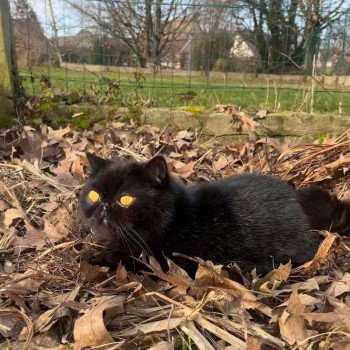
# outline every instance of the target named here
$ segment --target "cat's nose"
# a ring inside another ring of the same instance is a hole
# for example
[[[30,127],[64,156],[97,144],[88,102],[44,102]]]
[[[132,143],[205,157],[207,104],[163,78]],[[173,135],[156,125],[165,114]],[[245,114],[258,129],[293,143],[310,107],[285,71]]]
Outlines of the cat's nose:
[[[108,203],[103,203],[103,207],[102,207],[104,212],[108,210],[110,208],[110,204]]]

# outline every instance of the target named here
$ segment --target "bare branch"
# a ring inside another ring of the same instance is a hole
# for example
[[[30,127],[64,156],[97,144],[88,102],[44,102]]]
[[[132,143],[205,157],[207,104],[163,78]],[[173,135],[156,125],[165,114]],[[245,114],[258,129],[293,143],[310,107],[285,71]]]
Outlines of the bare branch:
[[[99,6],[103,5],[103,15],[97,11],[97,6],[89,2],[90,6],[83,6],[78,4],[77,0],[67,0],[74,8],[92,20],[99,26],[108,30],[109,33],[125,43],[136,55],[139,61],[140,66],[144,67],[147,62],[153,60],[157,63],[167,46],[164,43],[170,35],[176,36],[183,32],[186,22],[188,18],[187,13],[189,7],[188,3],[184,4],[181,0],[168,0],[167,4],[163,4],[163,0],[146,0],[142,3],[128,1],[100,0]],[[172,27],[172,23],[176,21],[177,25]],[[175,33],[169,33],[169,28]]]

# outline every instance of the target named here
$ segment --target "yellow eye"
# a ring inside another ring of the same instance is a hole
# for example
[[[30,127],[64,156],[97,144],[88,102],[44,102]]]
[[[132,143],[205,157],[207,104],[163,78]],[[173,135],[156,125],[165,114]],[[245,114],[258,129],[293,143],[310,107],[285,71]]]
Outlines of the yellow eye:
[[[120,202],[123,206],[127,206],[131,205],[134,201],[134,197],[127,195],[125,195],[120,198]]]
[[[91,190],[88,195],[89,200],[92,202],[97,202],[100,198],[100,197],[99,193],[95,192],[97,191]]]

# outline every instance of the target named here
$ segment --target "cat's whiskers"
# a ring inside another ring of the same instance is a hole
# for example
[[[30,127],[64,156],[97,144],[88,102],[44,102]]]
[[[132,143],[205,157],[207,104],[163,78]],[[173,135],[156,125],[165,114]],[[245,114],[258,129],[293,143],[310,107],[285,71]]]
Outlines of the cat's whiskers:
[[[120,224],[109,221],[109,225],[114,229],[118,236],[119,236],[125,240],[130,251],[130,255],[133,256],[133,252],[130,246],[131,245],[136,251],[139,250],[137,246],[130,240],[130,238],[134,238],[129,236],[129,233],[123,230]],[[134,240],[135,242],[139,244],[139,246],[140,246],[139,242],[138,242]],[[143,249],[142,245],[141,248],[142,249]]]
[[[135,247],[135,245],[125,233],[121,230],[119,230],[119,232],[120,236],[124,238],[127,244],[130,251],[130,254],[133,258],[134,254],[133,249],[137,251],[138,249],[136,245]],[[131,244],[131,248],[130,246]]]
[[[121,239],[124,244],[123,239],[127,243],[131,243],[128,239],[126,235],[124,233],[122,229],[121,231],[120,225],[116,224],[115,222],[111,220],[107,220],[108,225],[109,225],[113,232],[114,233],[116,233],[116,236],[121,238]],[[132,251],[129,244],[128,245],[128,247],[131,253],[132,253]]]
[[[116,225],[111,221],[107,219],[107,224],[113,228],[113,230],[117,232],[118,238],[119,236],[121,240],[124,247],[130,251],[130,252],[132,256],[132,250],[129,244],[129,243],[135,248],[136,248],[129,240],[123,232],[118,225]],[[93,216],[89,218],[85,218],[87,219],[81,221],[81,224],[90,228],[92,228],[92,232],[93,231],[93,227],[96,226],[96,221]]]
[[[129,249],[130,253],[131,255],[132,253],[132,251],[127,239],[123,233],[121,232],[119,232],[120,238],[124,247]]]
[[[123,245],[128,248],[130,252],[130,256],[133,257],[133,253],[131,248],[129,244],[130,243],[136,250],[136,247],[130,242],[128,238],[118,226],[117,229],[117,230],[121,238]],[[135,263],[134,259],[132,259],[133,265],[134,269],[135,267]]]
[[[113,221],[106,219],[106,223],[112,228],[114,232],[116,232],[118,237],[120,237],[122,243],[125,248],[129,250],[131,255],[132,255],[132,250],[130,246],[130,243],[133,247],[133,248],[137,249],[137,248],[128,238],[123,232],[120,228],[120,225],[116,225]],[[99,225],[99,223],[96,223],[96,221],[94,217],[89,217],[91,218],[87,218],[80,223],[83,225],[92,228],[96,226],[96,224]]]
[[[128,229],[124,229],[126,230],[124,231],[128,238],[134,242],[137,246],[134,245],[135,249],[141,253],[142,252],[147,252],[145,253],[149,254],[149,250],[136,238],[132,232],[128,231]]]
[[[137,231],[130,226],[126,224],[124,224],[126,231],[129,235],[129,237],[133,239],[140,247],[143,250],[150,256],[154,256],[154,255],[150,247],[149,246]],[[135,234],[136,238],[134,236]],[[139,241],[140,239],[140,243]],[[136,239],[137,238],[139,239]]]

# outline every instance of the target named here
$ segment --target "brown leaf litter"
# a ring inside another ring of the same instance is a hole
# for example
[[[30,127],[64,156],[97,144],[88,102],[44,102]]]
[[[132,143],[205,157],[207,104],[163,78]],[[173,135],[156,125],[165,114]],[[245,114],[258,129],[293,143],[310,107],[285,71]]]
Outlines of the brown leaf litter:
[[[350,275],[349,240],[332,233],[322,232],[326,237],[313,261],[293,270],[290,264],[280,266],[265,276],[256,276],[254,271],[243,276],[236,265],[226,269],[210,262],[197,259],[198,269],[195,278],[191,279],[186,272],[169,260],[169,270],[166,274],[155,260],[143,258],[151,272],[138,275],[128,272],[121,265],[114,273],[107,268],[90,265],[86,260],[94,253],[95,243],[80,221],[77,209],[77,195],[85,179],[87,163],[84,152],[94,152],[102,156],[147,159],[160,152],[166,155],[171,173],[186,182],[205,181],[245,172],[275,173],[299,187],[316,182],[347,199],[349,195],[350,143],[347,134],[328,143],[291,148],[288,140],[262,139],[235,146],[225,146],[215,141],[210,148],[198,143],[196,133],[189,130],[178,132],[143,126],[139,128],[118,122],[105,127],[97,125],[91,131],[78,132],[68,128],[54,130],[44,125],[38,130],[28,127],[11,129],[0,135],[0,291],[1,295],[0,318],[1,349],[155,349],[246,349],[250,350],[271,349],[350,349]],[[259,124],[232,106],[217,106],[218,110],[226,111],[232,115],[232,121],[237,128],[253,131]],[[265,117],[265,111],[257,112],[257,119]]]

